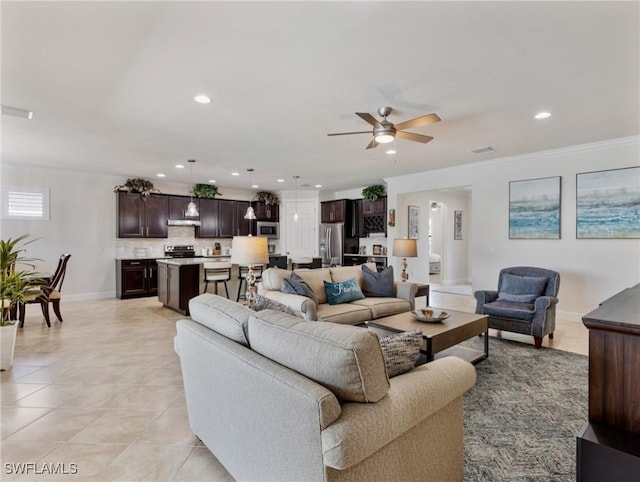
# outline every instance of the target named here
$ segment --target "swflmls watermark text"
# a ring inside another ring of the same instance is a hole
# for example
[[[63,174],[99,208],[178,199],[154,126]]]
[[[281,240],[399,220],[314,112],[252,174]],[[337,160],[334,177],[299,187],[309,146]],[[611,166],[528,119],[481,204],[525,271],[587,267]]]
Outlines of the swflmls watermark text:
[[[20,462],[16,463],[12,462],[5,462],[3,468],[5,474],[10,475],[74,475],[78,473],[78,465],[75,463],[48,463],[26,462]]]

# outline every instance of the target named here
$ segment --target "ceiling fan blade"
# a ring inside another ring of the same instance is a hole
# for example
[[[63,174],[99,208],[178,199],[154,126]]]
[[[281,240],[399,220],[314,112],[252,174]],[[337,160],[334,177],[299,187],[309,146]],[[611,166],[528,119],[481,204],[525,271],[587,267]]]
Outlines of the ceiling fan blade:
[[[408,129],[430,124],[435,123],[441,121],[438,115],[434,113],[426,115],[400,123],[394,125],[397,130]]]
[[[332,133],[326,135],[330,136],[351,135],[354,134],[371,134],[371,131],[361,131],[357,132],[352,132],[336,133]]]
[[[434,139],[433,137],[424,135],[407,132],[401,131],[397,131],[396,134],[397,137],[408,140],[424,143],[426,143]]]
[[[371,115],[372,114],[366,113],[360,113],[356,112],[356,116],[357,115],[368,123],[375,127],[377,127],[381,126],[380,122]]]
[[[375,137],[374,139],[372,139],[370,143],[367,145],[366,149],[376,148],[376,147],[380,144],[375,141]]]

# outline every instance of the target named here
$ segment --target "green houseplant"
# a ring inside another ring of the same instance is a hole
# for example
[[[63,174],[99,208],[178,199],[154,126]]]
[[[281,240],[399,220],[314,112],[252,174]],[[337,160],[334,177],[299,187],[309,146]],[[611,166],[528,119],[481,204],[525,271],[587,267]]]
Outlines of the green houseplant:
[[[123,184],[114,186],[114,191],[126,191],[134,193],[139,193],[144,201],[152,192],[160,192],[159,189],[155,188],[153,183],[151,181],[139,178],[130,178]]]
[[[0,348],[1,352],[0,363],[0,369],[5,370],[12,366],[18,324],[17,319],[17,304],[24,302],[26,296],[38,288],[33,285],[35,274],[31,271],[17,269],[18,265],[24,265],[34,268],[36,259],[27,258],[22,255],[26,252],[25,246],[35,240],[29,240],[30,234],[25,234],[12,239],[0,240]]]
[[[191,192],[198,198],[213,198],[218,195],[222,195],[222,193],[218,192],[218,187],[211,184],[199,183],[194,185]]]
[[[366,187],[362,190],[362,195],[365,200],[372,202],[376,201],[379,198],[385,196],[386,192],[385,186],[380,184],[376,185],[373,185]]]
[[[266,206],[273,205],[277,205],[279,204],[279,200],[278,196],[270,192],[266,191],[260,191],[256,193],[256,200],[260,202],[264,202]]]

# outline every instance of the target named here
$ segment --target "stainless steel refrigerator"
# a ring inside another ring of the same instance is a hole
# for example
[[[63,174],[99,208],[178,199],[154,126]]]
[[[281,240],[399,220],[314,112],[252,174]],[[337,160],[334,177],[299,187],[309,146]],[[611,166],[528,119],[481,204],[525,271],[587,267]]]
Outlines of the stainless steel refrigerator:
[[[333,266],[342,264],[345,247],[345,226],[341,223],[324,223],[320,225],[319,249],[323,267]]]
[[[320,225],[319,249],[323,267],[325,267],[343,264],[343,255],[346,253],[358,253],[359,238],[355,237],[350,237],[344,223],[324,223]]]

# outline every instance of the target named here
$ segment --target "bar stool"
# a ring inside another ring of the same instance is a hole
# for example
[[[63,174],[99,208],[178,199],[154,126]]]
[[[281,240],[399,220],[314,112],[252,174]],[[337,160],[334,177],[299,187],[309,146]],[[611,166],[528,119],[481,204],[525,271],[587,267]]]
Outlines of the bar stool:
[[[205,285],[204,292],[207,292],[209,282],[214,282],[214,293],[218,295],[218,283],[224,283],[224,286],[227,298],[229,299],[229,296],[227,283],[231,278],[231,270],[232,264],[229,262],[204,262],[204,277]]]
[[[246,284],[246,278],[248,271],[248,266],[244,265],[239,265],[239,283],[237,297],[236,301],[238,302],[241,298],[246,299],[245,293],[248,288]],[[254,264],[252,266],[254,275],[256,279],[256,283],[260,281],[264,267],[264,264]],[[244,283],[245,290],[242,289]]]

